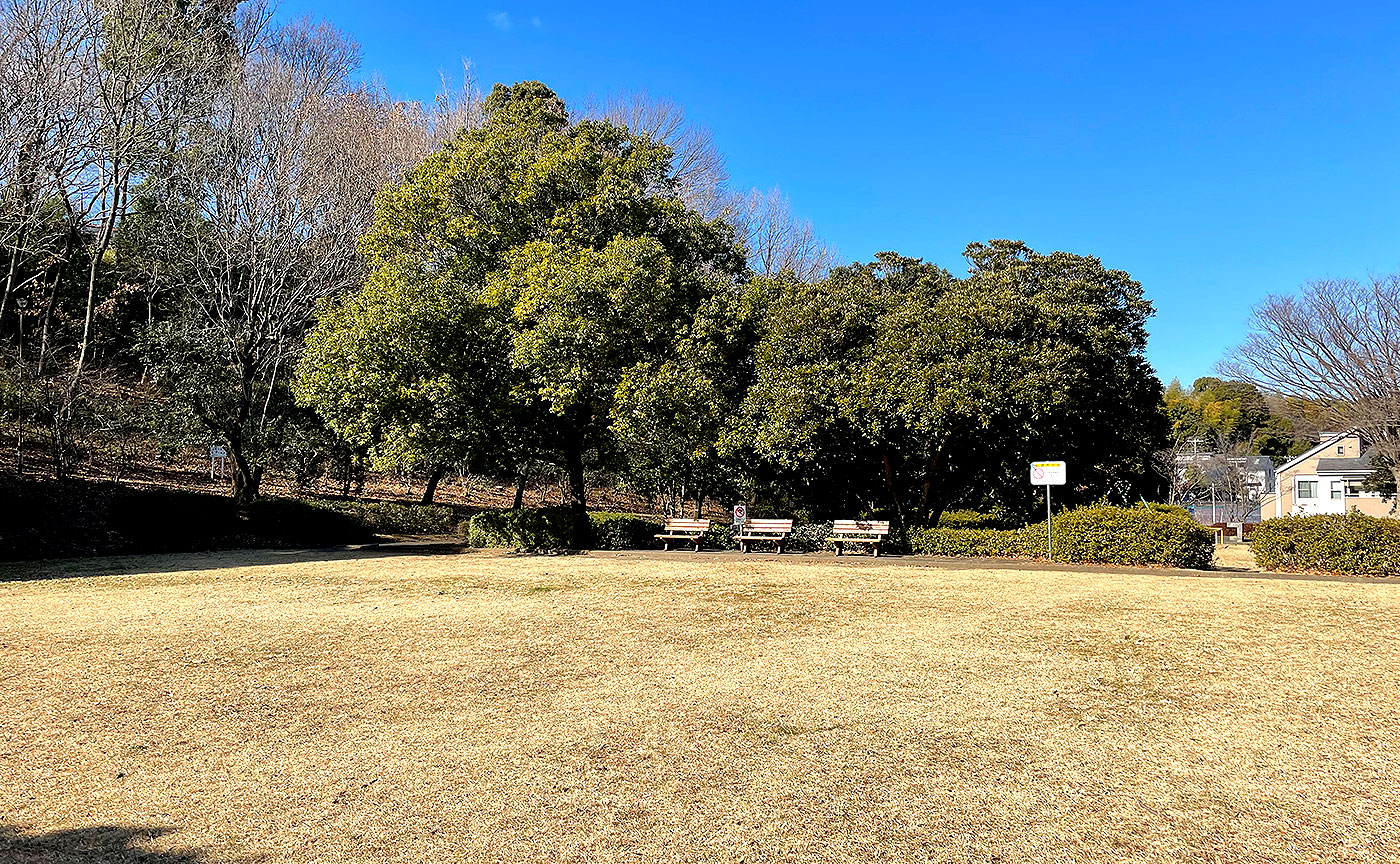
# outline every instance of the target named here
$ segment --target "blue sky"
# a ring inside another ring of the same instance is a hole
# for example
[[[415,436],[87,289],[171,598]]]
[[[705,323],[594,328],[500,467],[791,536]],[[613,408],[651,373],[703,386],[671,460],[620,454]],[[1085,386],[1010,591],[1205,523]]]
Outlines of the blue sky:
[[[782,187],[797,210],[849,259],[866,260],[882,249],[925,258],[961,274],[966,243],[998,236],[1025,240],[1036,249],[1092,254],[1138,278],[1157,307],[1148,354],[1164,380],[1203,376],[1243,333],[1249,307],[1269,293],[1289,292],[1306,280],[1400,270],[1400,3],[1059,2],[768,5],[753,3],[633,4],[385,2],[298,2],[283,3],[284,16],[307,14],[336,24],[362,44],[365,68],[402,99],[430,99],[442,71],[460,78],[461,59],[470,59],[481,84],[541,79],[570,101],[640,89],[681,102],[692,119],[711,127],[737,187]]]

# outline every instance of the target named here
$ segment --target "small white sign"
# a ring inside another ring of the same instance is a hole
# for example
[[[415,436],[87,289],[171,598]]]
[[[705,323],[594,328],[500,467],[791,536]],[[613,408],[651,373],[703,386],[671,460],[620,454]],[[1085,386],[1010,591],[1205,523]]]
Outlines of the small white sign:
[[[1066,481],[1066,462],[1061,461],[1045,462],[1031,462],[1030,482],[1034,486],[1065,485]]]
[[[210,447],[210,459],[227,459],[227,453],[225,447],[216,445]]]
[[[742,503],[736,505],[733,510],[733,525],[740,526],[746,521],[746,506]]]

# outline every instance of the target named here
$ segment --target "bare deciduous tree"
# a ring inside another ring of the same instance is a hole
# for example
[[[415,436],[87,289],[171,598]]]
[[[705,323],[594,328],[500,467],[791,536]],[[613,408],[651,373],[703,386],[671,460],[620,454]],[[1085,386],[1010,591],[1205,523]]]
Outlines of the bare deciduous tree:
[[[298,22],[269,31],[264,7],[252,6],[239,14],[239,67],[217,95],[202,139],[176,166],[168,183],[189,202],[187,212],[171,207],[172,229],[190,231],[189,242],[180,246],[191,284],[186,287],[197,317],[189,326],[198,333],[198,344],[213,346],[208,362],[223,369],[214,386],[191,405],[204,425],[226,440],[234,467],[235,496],[244,502],[257,496],[262,470],[259,458],[274,399],[289,373],[319,300],[357,284],[365,274],[357,243],[373,219],[375,194],[427,154],[430,138],[420,114],[349,78],[358,64],[358,49],[330,26]]]
[[[91,45],[97,37],[99,17],[89,0],[6,0],[0,8],[0,246],[5,256],[5,280],[0,302],[0,324],[17,296],[30,293],[34,287],[55,288],[57,268],[73,255],[82,221],[81,191],[94,148],[95,73],[90,64]],[[52,302],[41,302],[34,307],[50,309]]]
[[[775,188],[765,193],[754,190],[746,197],[733,203],[731,219],[739,229],[748,249],[750,266],[758,273],[771,275],[787,269],[804,281],[820,278],[840,262],[837,251],[816,234],[810,221],[793,215],[789,199]]]
[[[463,130],[476,129],[484,121],[484,100],[478,87],[469,62],[464,59],[462,82],[456,85],[445,73],[441,76],[441,84],[431,110],[425,120],[432,146],[439,147]]]
[[[766,192],[735,193],[728,188],[729,172],[708,128],[688,122],[683,108],[671,100],[654,98],[645,92],[615,95],[586,107],[583,116],[608,120],[672,148],[674,155],[673,171],[679,185],[679,193],[687,204],[709,217],[722,217],[735,226],[749,251],[750,264],[758,274],[775,274],[787,268],[803,280],[818,278],[840,262],[836,251],[816,234],[810,221],[796,217],[787,198],[776,188]]]
[[[1400,481],[1400,276],[1392,275],[1362,281],[1328,280],[1307,283],[1299,295],[1272,296],[1255,308],[1251,321],[1252,332],[1221,366],[1223,372],[1284,396],[1306,400],[1338,428],[1355,430],[1369,441],[1375,453],[1387,461]]]

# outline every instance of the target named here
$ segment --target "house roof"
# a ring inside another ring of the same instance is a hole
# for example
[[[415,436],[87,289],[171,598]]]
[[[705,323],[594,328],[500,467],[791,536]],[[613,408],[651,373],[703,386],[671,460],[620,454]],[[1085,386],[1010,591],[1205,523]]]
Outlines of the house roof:
[[[1317,474],[1369,474],[1377,468],[1370,454],[1357,458],[1323,458],[1318,460],[1317,469]]]
[[[1345,432],[1332,434],[1322,439],[1315,447],[1287,462],[1277,469],[1277,473],[1281,474],[1332,446],[1337,442],[1355,434],[1354,430]]]

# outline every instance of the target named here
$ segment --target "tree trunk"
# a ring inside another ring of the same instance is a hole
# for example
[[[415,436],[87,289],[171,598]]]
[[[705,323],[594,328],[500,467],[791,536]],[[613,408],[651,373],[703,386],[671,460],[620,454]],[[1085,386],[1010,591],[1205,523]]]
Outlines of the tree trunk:
[[[956,428],[949,436],[943,440],[931,454],[927,464],[920,500],[918,517],[922,524],[936,526],[936,517],[939,517],[945,508],[948,496],[946,490],[941,490],[936,496],[933,492],[938,475],[946,460],[952,435],[958,434]],[[937,512],[932,520],[930,517],[931,507],[936,506]]]
[[[56,272],[49,289],[49,295],[42,318],[41,339],[36,371],[36,375],[43,376],[50,345],[50,328],[56,306],[61,270]]]
[[[111,242],[123,200],[123,187],[120,179],[121,175],[119,167],[113,163],[114,185],[110,210],[104,219],[98,234],[89,265],[87,292],[81,340],[79,344],[79,351],[74,370],[72,387],[76,388],[76,383],[81,376],[88,358],[96,303],[96,285],[102,260]]]
[[[233,462],[233,497],[239,507],[246,506],[257,498],[263,473],[263,467],[252,465],[240,445],[230,442],[229,452]]]
[[[901,528],[904,522],[903,510],[896,483],[890,452],[888,448],[884,448],[882,455],[882,463],[884,483],[889,494],[894,511],[894,520],[896,529]]]
[[[352,459],[354,480],[354,494],[358,497],[363,495],[367,477],[367,467],[368,445],[364,445],[357,449]]]
[[[563,452],[567,473],[568,487],[565,505],[579,513],[586,513],[586,496],[582,441],[577,436],[571,436],[564,441]]]
[[[529,476],[530,463],[528,461],[518,470],[516,489],[513,504],[511,510],[516,511],[522,510],[523,505],[523,498]]]
[[[426,487],[421,500],[421,504],[431,504],[441,479],[445,476],[449,466],[444,463],[434,466],[428,478]]]

